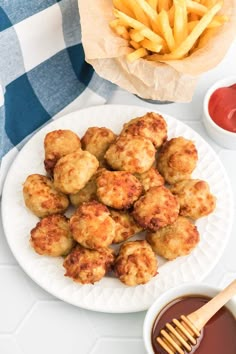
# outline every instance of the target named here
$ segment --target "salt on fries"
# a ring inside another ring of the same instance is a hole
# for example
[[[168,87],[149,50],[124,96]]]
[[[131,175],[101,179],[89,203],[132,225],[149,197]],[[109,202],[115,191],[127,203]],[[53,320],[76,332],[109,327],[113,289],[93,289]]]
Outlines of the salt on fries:
[[[140,58],[144,58],[151,61],[164,61],[181,59],[188,56],[195,51],[203,47],[212,37],[218,28],[228,20],[227,16],[218,14],[222,7],[223,2],[218,0],[113,0],[114,12],[115,19],[110,22],[110,27],[121,37],[127,40],[133,51],[127,55],[127,61],[132,62]]]

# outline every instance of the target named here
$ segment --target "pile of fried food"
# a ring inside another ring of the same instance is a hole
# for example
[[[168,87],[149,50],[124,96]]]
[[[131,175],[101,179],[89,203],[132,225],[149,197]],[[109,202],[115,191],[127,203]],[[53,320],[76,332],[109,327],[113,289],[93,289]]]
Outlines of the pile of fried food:
[[[106,127],[89,127],[81,139],[72,130],[55,130],[48,133],[44,138],[45,157],[44,164],[47,175],[35,174],[29,175],[24,183],[23,193],[26,206],[41,219],[31,231],[30,244],[38,254],[56,257],[64,256],[65,275],[82,284],[94,283],[98,281],[108,272],[112,270],[114,275],[127,285],[133,286],[146,283],[157,274],[158,264],[156,254],[170,260],[189,254],[199,242],[200,236],[194,221],[212,212],[215,207],[215,198],[211,193],[207,182],[197,179],[190,179],[198,160],[198,153],[193,142],[182,137],[177,137],[167,140],[167,123],[161,115],[151,112],[141,117],[135,118],[126,123],[118,136]],[[64,214],[70,204],[75,209],[69,219]],[[145,231],[133,241],[127,240],[141,231]],[[111,246],[115,244],[120,246],[117,254]]]
[[[113,11],[116,18],[110,22],[110,26],[115,33],[128,41],[129,45],[133,50],[127,56],[128,61],[132,62],[140,58],[144,58],[153,61],[161,61],[176,60],[184,58],[190,55],[195,51],[205,46],[215,33],[228,19],[228,17],[219,13],[223,5],[223,1],[213,0],[113,0]]]

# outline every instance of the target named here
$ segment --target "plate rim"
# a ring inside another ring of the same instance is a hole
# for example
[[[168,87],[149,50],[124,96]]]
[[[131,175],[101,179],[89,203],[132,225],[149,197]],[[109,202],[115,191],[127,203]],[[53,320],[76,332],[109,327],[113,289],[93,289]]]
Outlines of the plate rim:
[[[19,256],[15,253],[14,248],[10,239],[7,235],[7,227],[5,224],[4,207],[5,195],[5,191],[7,184],[8,177],[19,159],[21,158],[21,152],[25,150],[30,142],[38,135],[42,134],[50,125],[58,124],[58,122],[63,121],[69,118],[73,120],[73,116],[82,111],[93,111],[113,108],[114,109],[121,109],[140,110],[140,115],[142,112],[155,112],[161,114],[165,118],[172,119],[182,126],[187,128],[189,132],[191,132],[198,137],[199,141],[206,145],[208,149],[214,155],[215,159],[221,168],[227,188],[230,193],[230,204],[228,218],[228,227],[224,243],[221,249],[214,261],[208,266],[207,270],[196,279],[195,282],[199,282],[206,278],[211,271],[212,271],[219,261],[228,243],[232,231],[233,223],[233,213],[234,203],[232,195],[232,187],[225,169],[221,161],[214,150],[207,141],[203,139],[201,135],[191,127],[190,127],[184,122],[171,115],[165,113],[158,109],[135,105],[105,104],[107,105],[98,105],[77,110],[66,114],[58,118],[49,121],[38,129],[29,139],[19,151],[10,166],[7,173],[3,184],[1,206],[2,224],[5,238],[10,249],[19,266],[29,277],[32,280],[39,286],[47,292],[56,298],[72,305],[85,309],[99,312],[110,313],[132,313],[147,310],[155,298],[153,298],[152,302],[147,305],[134,306],[130,309],[114,308],[114,311],[107,309],[106,304],[101,305],[98,307],[94,304],[88,306],[85,304],[79,304],[75,301],[59,294],[53,290],[45,286],[33,273],[33,276],[27,267],[28,266],[20,261]],[[183,281],[182,285],[193,281],[191,280],[187,281]],[[128,287],[126,288],[131,289],[132,287]],[[134,290],[137,287],[133,287]]]

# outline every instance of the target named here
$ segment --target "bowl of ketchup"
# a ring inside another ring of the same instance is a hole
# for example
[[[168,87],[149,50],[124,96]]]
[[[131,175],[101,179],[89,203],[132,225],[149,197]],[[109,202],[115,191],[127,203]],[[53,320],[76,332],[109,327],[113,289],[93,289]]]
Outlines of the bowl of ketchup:
[[[216,142],[220,145],[226,148],[231,149],[236,149],[236,76],[231,76],[218,81],[213,85],[209,88],[205,96],[203,106],[203,122],[206,129],[210,137]]]
[[[143,327],[143,337],[146,350],[148,354],[166,354],[166,352],[161,348],[156,340],[160,332],[160,330],[164,328],[166,323],[170,323],[174,318],[179,319],[181,315],[187,315],[196,310],[202,306],[218,293],[220,289],[214,288],[203,284],[189,283],[169,290],[161,295],[153,304],[149,309],[146,314]],[[219,310],[205,326],[201,332],[201,336],[198,338],[197,343],[189,354],[236,354],[236,298],[233,298],[223,307]]]

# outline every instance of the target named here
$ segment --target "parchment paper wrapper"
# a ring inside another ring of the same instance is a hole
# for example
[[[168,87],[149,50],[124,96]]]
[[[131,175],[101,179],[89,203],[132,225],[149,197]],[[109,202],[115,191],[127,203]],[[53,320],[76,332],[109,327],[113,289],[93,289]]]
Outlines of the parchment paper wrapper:
[[[191,101],[198,76],[203,73],[215,67],[223,58],[236,35],[236,0],[225,0],[223,8],[221,12],[229,17],[229,21],[221,27],[204,48],[200,49],[187,58],[180,60],[173,60],[166,63],[151,62],[144,59],[140,59],[131,64],[127,62],[125,55],[131,51],[127,41],[117,36],[109,27],[109,23],[114,17],[112,11],[112,0],[78,0],[80,14],[82,33],[82,41],[86,57],[86,61],[92,65],[98,75],[143,98],[163,101],[186,102]]]

